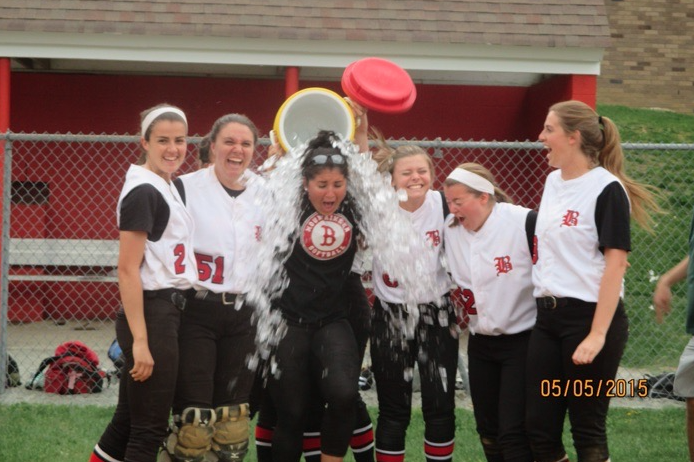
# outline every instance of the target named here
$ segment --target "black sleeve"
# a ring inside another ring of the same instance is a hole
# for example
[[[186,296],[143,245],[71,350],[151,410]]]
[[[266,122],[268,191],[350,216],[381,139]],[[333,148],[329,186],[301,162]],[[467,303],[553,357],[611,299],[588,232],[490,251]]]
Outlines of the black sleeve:
[[[184,205],[186,205],[186,196],[184,184],[180,177],[178,177],[173,180],[173,182],[181,198]]]
[[[597,199],[595,214],[595,219],[598,235],[599,248],[603,253],[605,248],[613,248],[631,251],[630,230],[630,210],[628,197],[624,189],[619,182],[615,181],[606,186]]]
[[[534,210],[530,210],[526,217],[525,228],[528,247],[531,257],[532,258],[534,250],[534,240],[537,218],[538,213]]]
[[[439,191],[440,194],[442,199],[442,203],[443,215],[444,221],[449,214],[450,212],[444,193],[444,191]]]
[[[168,222],[170,213],[168,205],[163,197],[154,186],[147,184],[143,184],[132,189],[123,199],[121,203],[120,226],[120,231],[145,231],[148,235],[148,239],[152,241],[158,241],[163,233]]]

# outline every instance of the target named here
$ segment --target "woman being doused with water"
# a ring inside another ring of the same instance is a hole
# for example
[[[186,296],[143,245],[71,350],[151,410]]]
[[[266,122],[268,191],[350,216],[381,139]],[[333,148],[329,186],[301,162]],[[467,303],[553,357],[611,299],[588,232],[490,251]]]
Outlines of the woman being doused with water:
[[[289,282],[279,298],[273,301],[273,309],[279,309],[286,324],[286,333],[273,352],[280,372],[269,375],[267,388],[278,414],[272,442],[273,460],[298,461],[302,453],[302,436],[310,400],[319,399],[311,394],[313,380],[326,403],[321,432],[321,461],[341,461],[346,453],[354,427],[359,375],[359,356],[354,334],[347,319],[348,305],[341,293],[349,275],[357,248],[358,229],[353,200],[347,192],[349,173],[347,158],[335,145],[339,140],[333,132],[322,131],[309,142],[301,162],[302,187],[299,226],[284,268]]]
[[[379,151],[372,156],[379,164],[379,171],[390,173],[393,187],[404,197],[400,204],[400,212],[412,226],[416,234],[426,245],[421,255],[413,254],[407,258],[419,258],[427,273],[435,276],[428,284],[421,281],[415,314],[408,309],[411,287],[389,275],[384,262],[386,256],[374,251],[373,268],[373,289],[376,296],[373,306],[371,345],[371,357],[379,404],[379,413],[376,431],[376,460],[403,461],[405,456],[405,438],[410,419],[412,395],[412,371],[417,361],[421,380],[422,409],[425,424],[424,449],[426,460],[449,461],[453,458],[455,423],[455,383],[458,355],[458,341],[455,312],[449,298],[450,280],[442,263],[444,217],[449,213],[441,193],[431,190],[434,170],[433,164],[427,153],[418,146],[404,145],[392,150],[379,135]],[[400,325],[413,324],[413,334],[404,339]],[[392,227],[394,223],[382,224]]]
[[[348,306],[347,318],[353,331],[358,346],[359,364],[362,365],[370,333],[371,307],[361,278],[366,268],[365,262],[367,249],[361,247],[356,253],[350,274],[343,285],[341,298]],[[374,445],[372,421],[365,403],[359,395],[357,405],[355,424],[350,443],[355,462],[374,462],[373,449]],[[324,411],[324,402],[314,396],[309,405],[303,439],[303,454],[305,462],[315,462],[321,459],[320,448],[322,419]],[[273,405],[266,395],[262,401],[260,414],[255,429],[256,455],[258,462],[272,461],[272,444],[276,413]],[[360,154],[368,152],[368,119],[367,110],[350,101],[355,117],[360,121],[355,132],[353,143],[358,146]],[[280,144],[271,145],[269,152],[282,157],[284,153]],[[256,383],[256,398],[262,396],[262,383]],[[353,179],[356,172],[352,172]]]

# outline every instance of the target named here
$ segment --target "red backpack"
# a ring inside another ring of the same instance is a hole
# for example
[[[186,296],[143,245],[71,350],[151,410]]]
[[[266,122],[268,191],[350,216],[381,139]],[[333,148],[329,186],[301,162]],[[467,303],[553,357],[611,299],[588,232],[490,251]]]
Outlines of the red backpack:
[[[36,377],[45,369],[44,390],[49,393],[68,394],[97,393],[102,391],[104,384],[105,372],[99,368],[99,359],[97,354],[83,343],[79,341],[69,341],[61,344],[56,348],[54,356],[44,359],[38,369]]]

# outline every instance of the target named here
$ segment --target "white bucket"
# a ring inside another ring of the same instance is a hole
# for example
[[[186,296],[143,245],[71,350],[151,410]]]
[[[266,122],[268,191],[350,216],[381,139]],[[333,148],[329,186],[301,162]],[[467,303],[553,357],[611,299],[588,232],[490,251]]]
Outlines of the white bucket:
[[[320,130],[331,130],[338,134],[344,139],[353,139],[355,128],[355,119],[349,104],[338,94],[327,89],[314,87],[301,90],[289,97],[279,109],[276,115],[273,128],[275,133],[282,148],[287,151],[304,143],[315,137]]]

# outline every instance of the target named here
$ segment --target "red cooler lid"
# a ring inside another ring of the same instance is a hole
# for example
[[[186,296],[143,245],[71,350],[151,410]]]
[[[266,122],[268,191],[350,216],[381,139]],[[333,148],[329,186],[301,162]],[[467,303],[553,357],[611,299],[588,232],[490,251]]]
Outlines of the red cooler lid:
[[[370,57],[353,62],[344,70],[341,82],[343,89],[347,96],[359,104],[371,110],[386,113],[400,113],[408,111],[412,106],[416,98],[416,88],[408,73],[395,63],[381,58]]]

